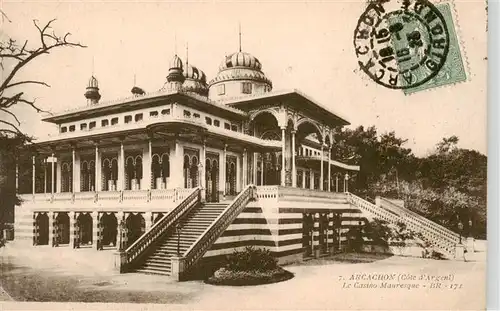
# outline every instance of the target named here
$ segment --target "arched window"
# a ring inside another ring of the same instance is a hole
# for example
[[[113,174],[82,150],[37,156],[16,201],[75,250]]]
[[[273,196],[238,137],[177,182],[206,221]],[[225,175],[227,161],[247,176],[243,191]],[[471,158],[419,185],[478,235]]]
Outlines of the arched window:
[[[117,180],[118,172],[118,163],[117,158],[106,157],[102,162],[102,169],[101,186],[102,190],[107,191],[116,191]]]
[[[70,162],[63,162],[61,168],[61,192],[72,192],[72,163]]]
[[[95,189],[95,163],[93,160],[89,161],[85,160],[81,162],[80,169],[80,191],[84,192],[85,191],[94,191]]]
[[[153,189],[164,189],[168,188],[168,181],[170,173],[170,169],[169,156],[166,152],[160,155],[155,153],[152,158],[152,183]]]
[[[128,190],[139,190],[142,178],[142,156],[139,155],[135,156],[127,156],[125,164],[125,182],[126,180],[125,189]]]

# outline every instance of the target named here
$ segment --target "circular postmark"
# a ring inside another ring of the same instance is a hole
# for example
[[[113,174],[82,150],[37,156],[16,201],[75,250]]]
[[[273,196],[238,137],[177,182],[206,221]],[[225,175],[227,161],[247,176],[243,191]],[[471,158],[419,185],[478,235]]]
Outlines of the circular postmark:
[[[427,0],[383,0],[370,3],[359,19],[354,34],[354,45],[360,68],[377,83],[392,89],[405,89],[419,86],[436,76],[445,63],[450,43],[449,35],[445,20],[440,11]]]

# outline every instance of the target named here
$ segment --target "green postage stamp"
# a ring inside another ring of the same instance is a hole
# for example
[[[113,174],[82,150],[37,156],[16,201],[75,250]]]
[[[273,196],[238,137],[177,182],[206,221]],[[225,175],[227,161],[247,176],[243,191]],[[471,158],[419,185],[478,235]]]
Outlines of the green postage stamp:
[[[450,45],[449,46],[448,55],[443,66],[437,74],[431,79],[422,85],[410,88],[404,89],[404,94],[411,94],[419,91],[466,81],[467,76],[461,49],[454,22],[450,3],[441,3],[434,6],[442,13],[448,28]]]

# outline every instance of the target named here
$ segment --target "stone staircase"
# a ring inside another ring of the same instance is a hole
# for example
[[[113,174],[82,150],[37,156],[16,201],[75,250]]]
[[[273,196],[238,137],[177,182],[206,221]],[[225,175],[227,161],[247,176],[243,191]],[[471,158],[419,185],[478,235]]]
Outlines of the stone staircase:
[[[398,206],[388,200],[384,200],[384,207],[373,204],[351,193],[347,193],[347,197],[350,204],[374,217],[388,222],[393,224],[404,223],[408,229],[416,233],[419,233],[424,240],[430,243],[432,247],[442,252],[446,257],[451,259],[456,257],[456,247],[459,242],[459,235],[437,224],[422,216]]]
[[[137,272],[152,274],[171,275],[171,257],[182,257],[186,252],[205,232],[228,206],[228,203],[205,203],[193,208],[178,224],[175,228],[171,228],[157,243],[155,248],[136,271]]]

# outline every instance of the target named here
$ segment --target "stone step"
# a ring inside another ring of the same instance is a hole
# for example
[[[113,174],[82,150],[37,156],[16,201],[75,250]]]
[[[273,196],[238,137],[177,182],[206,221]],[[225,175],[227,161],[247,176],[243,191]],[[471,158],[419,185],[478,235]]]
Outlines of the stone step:
[[[167,266],[167,264],[160,264],[152,262],[147,261],[140,267],[143,269],[145,268],[149,270],[154,270],[166,272],[170,272],[171,270],[170,262]]]
[[[159,269],[147,267],[142,267],[136,270],[136,272],[139,272],[148,274],[152,274],[167,275],[167,276],[171,275],[171,271],[170,268],[166,269]]]
[[[148,262],[154,262],[170,264],[170,257],[165,256],[161,254],[153,254],[145,261]]]
[[[158,248],[155,252],[155,253],[159,251],[163,251],[169,253],[175,253],[177,252],[177,248],[176,244],[175,246],[171,245],[173,246],[162,246]],[[186,251],[191,245],[187,245],[189,246],[181,246],[179,247],[180,253],[182,253]]]

